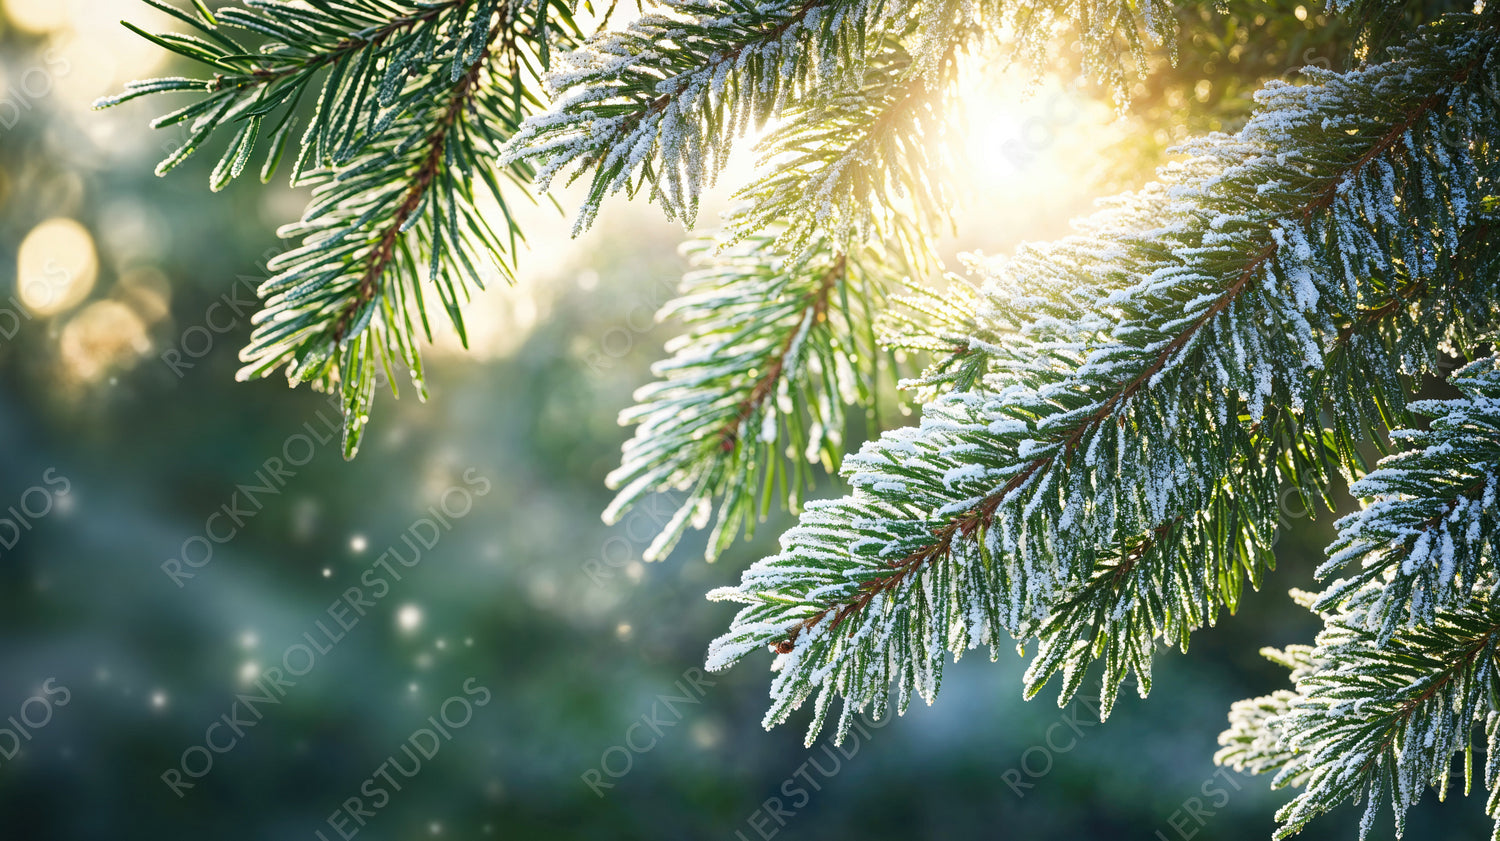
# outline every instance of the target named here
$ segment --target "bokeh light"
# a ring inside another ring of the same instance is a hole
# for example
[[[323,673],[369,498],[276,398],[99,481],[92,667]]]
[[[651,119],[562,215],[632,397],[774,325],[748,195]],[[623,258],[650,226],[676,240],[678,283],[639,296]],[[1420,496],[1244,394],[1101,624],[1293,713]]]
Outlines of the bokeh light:
[[[69,218],[53,218],[38,224],[23,240],[17,257],[17,286],[21,303],[34,314],[48,316],[64,312],[82,302],[93,288],[98,269],[98,263],[92,236],[81,224]]]
[[[32,33],[41,34],[64,28],[70,20],[66,3],[61,0],[4,0],[4,10],[11,23],[19,28]]]
[[[422,621],[422,612],[417,606],[408,604],[401,607],[398,612],[397,617],[397,624],[400,629],[407,632],[413,632],[419,627]]]
[[[151,347],[146,324],[133,309],[115,300],[101,300],[90,304],[70,319],[62,331],[59,345],[60,356],[68,374],[77,381],[96,382],[109,372],[125,366],[138,357],[148,353]]]

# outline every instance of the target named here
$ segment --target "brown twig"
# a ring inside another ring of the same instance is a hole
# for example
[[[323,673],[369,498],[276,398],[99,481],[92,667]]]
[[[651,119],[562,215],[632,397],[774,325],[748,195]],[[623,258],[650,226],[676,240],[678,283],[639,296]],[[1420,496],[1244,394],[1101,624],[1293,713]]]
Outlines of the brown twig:
[[[750,393],[740,403],[736,415],[724,424],[717,433],[722,451],[726,453],[733,451],[739,439],[739,428],[774,391],[784,371],[785,361],[793,343],[801,331],[795,328],[787,336],[765,371],[754,384]],[[807,294],[801,318],[797,321],[798,326],[810,316],[815,324],[825,320],[831,292],[839,278],[844,275],[847,267],[847,256],[841,252],[836,255],[832,264],[823,274],[816,288]]]
[[[366,263],[354,298],[345,304],[337,320],[332,337],[335,344],[343,340],[352,321],[361,308],[373,301],[379,289],[379,282],[392,260],[402,231],[443,165],[447,138],[467,104],[491,51],[491,45],[505,23],[503,19],[490,30],[484,51],[459,81],[452,94],[442,116],[426,138],[426,152],[405,193],[374,248],[365,255]]]
[[[1361,766],[1355,776],[1363,776],[1370,768],[1393,744],[1400,731],[1400,724],[1445,686],[1450,683],[1483,651],[1493,645],[1500,632],[1500,625],[1495,625],[1475,640],[1472,646],[1462,651],[1460,655],[1442,675],[1416,697],[1402,703],[1393,714],[1391,723],[1380,744],[1373,753]]]

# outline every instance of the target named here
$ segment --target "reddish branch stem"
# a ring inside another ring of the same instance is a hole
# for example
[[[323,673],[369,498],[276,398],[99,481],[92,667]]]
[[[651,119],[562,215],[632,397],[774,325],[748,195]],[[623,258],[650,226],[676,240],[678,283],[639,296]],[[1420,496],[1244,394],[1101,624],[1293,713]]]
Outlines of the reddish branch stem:
[[[1426,689],[1416,697],[1401,704],[1392,717],[1391,723],[1379,746],[1367,761],[1362,764],[1356,776],[1361,776],[1368,772],[1370,768],[1393,744],[1400,730],[1401,723],[1445,686],[1453,681],[1473,660],[1477,656],[1492,644],[1500,630],[1500,625],[1496,625],[1479,637],[1470,648],[1464,650],[1446,671]]]
[[[425,140],[426,151],[401,201],[373,249],[365,257],[366,262],[354,298],[347,302],[339,316],[332,337],[335,343],[342,341],[352,321],[361,308],[373,301],[379,289],[380,280],[393,259],[400,234],[443,166],[448,137],[467,104],[491,51],[489,46],[502,28],[498,25],[491,29],[484,51],[458,82],[440,119]]]
[[[796,327],[786,337],[764,373],[756,382],[751,391],[740,403],[735,417],[725,423],[717,433],[721,441],[720,448],[726,453],[733,451],[739,439],[739,429],[752,415],[757,407],[773,394],[784,371],[786,358],[794,342],[801,331],[800,326],[805,318],[812,317],[814,325],[825,320],[831,292],[839,278],[844,275],[847,265],[847,256],[838,252],[833,263],[823,274],[816,289],[807,294],[806,301]]]

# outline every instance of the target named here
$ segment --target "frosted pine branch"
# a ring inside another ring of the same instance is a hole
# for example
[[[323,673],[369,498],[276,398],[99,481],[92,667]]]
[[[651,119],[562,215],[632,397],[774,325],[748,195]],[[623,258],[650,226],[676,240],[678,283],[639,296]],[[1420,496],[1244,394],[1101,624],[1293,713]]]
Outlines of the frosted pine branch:
[[[818,462],[830,473],[841,456],[849,406],[866,407],[868,424],[877,425],[878,393],[895,382],[874,333],[874,322],[892,286],[901,280],[886,273],[898,262],[874,246],[847,255],[825,241],[797,255],[779,255],[769,235],[751,238],[722,253],[713,241],[697,244],[697,268],[683,280],[684,295],[665,306],[661,316],[681,318],[691,331],[669,347],[676,355],[653,368],[660,380],[637,392],[638,406],[621,414],[622,423],[639,423],[635,437],[625,445],[621,466],[608,479],[621,491],[604,516],[613,520],[648,493],[667,490],[685,493],[678,510],[646,552],[651,559],[666,554],[689,525],[715,524],[706,550],[710,560],[763,515],[774,486],[796,507]]]
[[[898,244],[910,264],[935,264],[929,240],[949,219],[956,197],[949,183],[956,171],[944,98],[951,90],[957,67],[958,39],[930,72],[918,64],[896,38],[870,56],[859,84],[835,94],[820,90],[785,111],[782,124],[757,146],[766,174],[736,193],[737,205],[726,225],[736,238],[774,227],[781,232],[776,248],[794,254],[825,235],[837,242],[885,241]]]
[[[275,0],[260,0],[195,16],[156,0],[147,3],[201,32],[203,36],[137,33],[214,71],[212,77],[158,79],[130,82],[120,94],[99,99],[94,107],[110,107],[150,93],[193,92],[204,94],[194,102],[154,120],[153,128],[188,124],[190,138],[158,165],[158,175],[169,171],[199,149],[215,131],[238,125],[211,182],[219,190],[241,172],[258,141],[270,143],[260,177],[267,182],[278,166],[298,122],[296,105],[311,93],[315,107],[308,113],[292,177],[295,184],[309,168],[349,162],[382,127],[418,105],[423,87],[406,84],[407,76],[424,72],[437,62],[455,81],[483,46],[494,2],[377,3],[366,0],[339,0],[312,7]],[[265,41],[258,50],[249,48],[229,34],[233,29]]]
[[[1298,677],[1294,698],[1257,728],[1274,739],[1271,750],[1290,751],[1277,783],[1296,782],[1303,790],[1277,814],[1283,825],[1275,837],[1284,838],[1299,832],[1311,819],[1345,801],[1365,799],[1360,838],[1366,837],[1382,804],[1392,804],[1398,838],[1405,831],[1405,814],[1431,785],[1442,799],[1449,785],[1451,760],[1458,753],[1464,753],[1464,793],[1472,782],[1473,727],[1485,725],[1485,750],[1492,758],[1500,745],[1495,699],[1500,680],[1496,659],[1500,652],[1500,618],[1488,596],[1480,596],[1458,609],[1441,612],[1429,624],[1401,631],[1383,645],[1357,621],[1333,617],[1310,656],[1323,666]],[[1500,822],[1499,779],[1492,759],[1483,777],[1491,794],[1487,812]],[[1240,727],[1256,726],[1242,717]]]
[[[671,216],[693,223],[702,191],[716,181],[736,139],[795,108],[804,110],[858,94],[868,69],[880,66],[879,48],[895,39],[911,54],[914,75],[937,76],[957,49],[984,34],[1010,28],[1021,51],[1039,67],[1057,30],[1073,25],[1084,48],[1088,67],[1124,96],[1123,53],[1131,53],[1140,64],[1147,40],[1166,42],[1175,35],[1175,18],[1163,0],[1134,4],[1112,0],[1084,15],[1063,0],[888,2],[869,0],[771,0],[742,6],[717,0],[670,0],[655,7],[626,30],[599,34],[580,50],[561,59],[548,84],[556,92],[551,113],[529,120],[509,147],[508,157],[539,160],[539,185],[545,190],[556,177],[589,179],[589,194],[580,211],[576,231],[589,226],[608,195],[643,191]],[[921,124],[899,120],[886,127],[892,133],[881,153],[920,142],[920,137],[900,134]],[[809,197],[809,212],[817,216],[818,197]]]
[[[1429,430],[1395,430],[1393,437],[1418,446],[1388,457],[1351,487],[1352,493],[1370,500],[1360,511],[1339,521],[1340,533],[1319,573],[1326,575],[1343,567],[1358,564],[1357,574],[1334,582],[1321,596],[1318,609],[1351,608],[1382,644],[1400,628],[1431,624],[1439,612],[1458,608],[1475,597],[1476,590],[1494,579],[1495,547],[1500,534],[1500,372],[1491,358],[1470,365],[1451,380],[1464,395],[1458,399],[1421,401],[1412,408],[1432,418]]]
[[[1480,80],[1493,78],[1491,22],[1455,16],[1429,28],[1387,62],[1345,74],[1317,73],[1314,86],[1270,85],[1261,96],[1262,109],[1238,136],[1209,138],[1188,147],[1197,156],[1165,173],[1166,191],[1144,194],[1134,214],[1114,214],[1118,229],[1100,229],[1046,251],[1025,267],[1057,277],[1105,277],[1096,307],[1115,322],[1107,336],[1073,351],[1073,363],[1061,347],[1046,354],[1065,369],[1053,375],[994,373],[979,393],[950,395],[929,408],[919,430],[891,433],[845,462],[855,495],[811,508],[775,557],[753,566],[740,586],[714,594],[749,604],[710,652],[710,664],[721,668],[760,644],[782,649],[768,723],[779,721],[816,692],[813,733],[834,695],[846,696],[845,712],[883,703],[892,682],[903,705],[913,690],[931,701],[944,651],[959,652],[982,641],[996,651],[1003,631],[1024,639],[1041,629],[1063,591],[1089,578],[1101,553],[1205,510],[1242,444],[1241,432],[1269,419],[1296,418],[1323,403],[1329,380],[1319,375],[1344,328],[1395,278],[1443,278],[1467,257],[1456,249],[1496,165],[1478,146],[1428,151],[1448,122],[1459,121],[1476,138],[1494,121],[1494,103],[1476,96]],[[1185,594],[1161,590],[1162,603],[1174,606]],[[1363,358],[1388,365],[1384,353]]]

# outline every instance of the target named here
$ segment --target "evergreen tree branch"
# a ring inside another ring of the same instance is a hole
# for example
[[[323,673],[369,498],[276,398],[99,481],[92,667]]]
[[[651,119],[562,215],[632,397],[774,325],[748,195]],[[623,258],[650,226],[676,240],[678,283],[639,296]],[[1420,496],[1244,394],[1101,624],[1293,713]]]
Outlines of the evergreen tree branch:
[[[1091,659],[1105,660],[1100,710],[1107,716],[1127,668],[1138,675],[1143,698],[1151,684],[1151,654],[1157,638],[1186,652],[1189,632],[1213,622],[1221,605],[1235,612],[1244,581],[1257,588],[1274,563],[1272,534],[1282,525],[1280,503],[1289,489],[1297,492],[1302,511],[1313,512],[1317,496],[1330,510],[1328,465],[1341,463],[1337,434],[1301,427],[1295,414],[1279,413],[1248,430],[1228,475],[1213,487],[1201,511],[1179,515],[1143,535],[1128,539],[1117,554],[1107,552],[1095,562],[1092,578],[1068,591],[1036,634],[1042,645],[1025,678],[1028,696],[1034,695],[1058,670],[1064,674],[1060,698],[1072,698]],[[1313,389],[1323,405],[1342,404],[1351,384],[1373,396],[1373,409],[1339,412],[1347,427],[1373,426],[1379,417],[1405,417],[1407,406],[1400,387],[1388,398],[1374,382],[1401,341],[1402,310],[1414,306],[1428,314],[1426,326],[1439,335],[1461,335],[1467,321],[1458,314],[1479,306],[1470,286],[1474,272],[1497,276],[1486,243],[1491,225],[1480,222],[1458,252],[1476,255],[1479,266],[1467,265],[1439,283],[1428,276],[1394,286],[1384,304],[1372,298],[1338,332]],[[1438,359],[1430,358],[1412,372],[1436,370]]]
[[[393,367],[407,367],[421,396],[425,391],[418,345],[431,337],[428,300],[440,303],[462,340],[467,341],[460,306],[491,277],[509,278],[520,232],[510,211],[503,179],[524,187],[535,177],[530,165],[519,161],[497,174],[492,167],[504,142],[540,104],[533,92],[553,42],[568,47],[578,34],[567,4],[559,0],[444,0],[434,3],[339,0],[309,6],[277,0],[245,0],[245,5],[193,16],[166,8],[207,37],[148,36],[218,70],[212,79],[164,79],[132,84],[108,105],[155,91],[195,91],[197,101],[156,121],[160,126],[187,122],[192,137],[163,163],[163,171],[181,162],[221,127],[239,125],[211,179],[216,190],[241,173],[261,135],[262,121],[274,126],[262,176],[268,179],[286,150],[300,99],[322,79],[293,170],[293,183],[312,186],[312,200],[301,220],[279,232],[302,243],[271,263],[276,273],[259,291],[266,302],[243,358],[242,380],[284,368],[290,381],[340,389],[345,413],[344,454],[355,454],[373,400],[378,372],[394,387]],[[223,33],[229,27],[266,39],[255,53]],[[490,218],[496,209],[505,222],[498,230]]]
[[[340,390],[345,411],[345,453],[351,456],[357,449],[380,375],[394,386],[394,366],[407,367],[421,396],[426,396],[418,344],[431,338],[428,302],[440,303],[462,340],[467,341],[461,308],[474,288],[483,289],[488,278],[510,276],[509,260],[519,237],[500,178],[489,169],[500,146],[534,104],[525,90],[529,79],[514,72],[517,66],[534,66],[537,58],[531,35],[542,26],[524,6],[514,5],[493,12],[478,9],[487,26],[486,38],[471,64],[449,84],[408,83],[423,89],[425,103],[392,122],[349,163],[312,172],[313,199],[302,220],[281,230],[282,237],[302,239],[302,244],[271,262],[277,273],[259,290],[267,305],[254,319],[257,326],[243,354],[242,380],[285,368],[289,380]],[[533,172],[520,163],[504,174],[509,180],[524,185]],[[488,219],[492,202],[508,225],[497,232]]]
[[[1118,408],[1154,379],[1209,323],[1226,311],[1279,252],[1285,241],[1268,236],[1265,244],[1236,274],[1231,284],[1182,330],[1176,333],[1145,367],[1119,387],[1111,390],[1091,411],[1061,433],[1060,438],[1048,453],[1025,463],[1004,485],[940,530],[931,543],[912,552],[894,566],[896,571],[864,592],[856,601],[828,608],[847,612],[869,602],[873,589],[898,587],[901,578],[910,574],[934,558],[947,554],[956,539],[968,538],[990,525],[1001,503],[1060,457],[1070,461],[1087,435],[1115,415]],[[1357,175],[1375,158],[1392,147],[1423,116],[1428,114],[1442,101],[1442,94],[1434,94],[1415,106],[1352,163],[1324,178],[1326,185],[1291,215],[1304,224],[1316,213],[1329,207],[1347,178]],[[1456,72],[1453,80],[1462,82],[1478,60]],[[822,617],[809,619],[809,626]]]
[[[205,38],[172,34],[153,35],[131,26],[147,39],[216,71],[208,78],[169,77],[128,83],[123,93],[97,101],[95,107],[109,107],[150,93],[187,92],[202,94],[193,103],[154,120],[157,129],[187,122],[190,138],[157,167],[162,175],[191,156],[218,130],[232,127],[235,132],[210,182],[218,190],[238,175],[260,140],[268,138],[269,150],[260,176],[268,181],[278,166],[297,121],[298,103],[322,80],[303,135],[291,181],[298,183],[309,168],[346,163],[386,126],[422,103],[431,86],[409,84],[409,78],[445,76],[453,83],[472,62],[484,43],[494,1],[452,0],[430,3],[342,0],[306,6],[275,0],[246,0],[245,8],[227,7],[212,15],[200,7],[195,17],[156,0],[146,0],[203,33]],[[234,28],[266,40],[257,51],[246,47],[226,32]]]
[[[1384,643],[1359,618],[1344,614],[1325,616],[1327,627],[1319,634],[1316,646],[1301,656],[1308,667],[1294,670],[1295,691],[1237,705],[1217,759],[1247,771],[1279,770],[1274,785],[1300,785],[1303,790],[1279,812],[1278,840],[1301,831],[1313,818],[1350,799],[1366,799],[1359,837],[1366,838],[1382,803],[1392,804],[1398,838],[1405,830],[1405,815],[1429,785],[1446,795],[1452,756],[1464,752],[1465,794],[1471,788],[1473,755],[1472,732],[1475,724],[1486,724],[1486,749],[1492,758],[1484,780],[1491,793],[1487,810],[1500,829],[1500,779],[1493,758],[1500,743],[1496,706],[1500,685],[1496,656],[1500,654],[1500,620],[1490,592],[1481,592],[1465,604],[1438,613],[1430,624],[1401,629]]]
[[[1358,561],[1359,573],[1332,583],[1315,606],[1320,610],[1339,608],[1354,611],[1383,645],[1399,628],[1432,624],[1439,611],[1455,609],[1474,598],[1475,589],[1494,579],[1494,542],[1500,538],[1500,509],[1496,498],[1500,488],[1500,378],[1491,359],[1472,364],[1455,375],[1452,382],[1464,395],[1458,399],[1419,401],[1413,408],[1434,418],[1428,430],[1396,430],[1392,436],[1420,446],[1384,458],[1376,469],[1352,485],[1353,494],[1371,499],[1360,511],[1339,521],[1340,536],[1329,548],[1329,558],[1319,571],[1322,576]]]
[[[945,647],[956,653],[982,639],[995,647],[997,629],[1028,637],[1050,613],[1060,590],[1088,573],[1098,552],[1203,508],[1236,449],[1233,429],[1260,423],[1269,404],[1301,412],[1316,400],[1315,378],[1342,318],[1377,290],[1359,276],[1432,275],[1456,261],[1457,232],[1469,227],[1484,183],[1467,149],[1435,162],[1423,150],[1445,115],[1467,118],[1470,75],[1490,63],[1492,19],[1454,17],[1426,29],[1390,61],[1347,74],[1320,74],[1316,86],[1271,85],[1262,96],[1263,110],[1238,137],[1210,139],[1194,147],[1200,156],[1169,173],[1169,192],[1144,197],[1133,227],[1114,232],[1113,242],[1065,243],[1054,250],[1055,275],[1074,271],[1092,255],[1109,254],[1111,267],[1081,273],[1114,274],[1117,291],[1099,302],[1117,316],[1109,340],[1075,351],[1079,362],[1054,376],[991,377],[990,393],[952,394],[930,407],[919,431],[893,433],[845,462],[855,495],[809,509],[778,555],[751,568],[741,586],[713,594],[749,604],[710,652],[709,665],[719,669],[763,643],[784,650],[767,724],[781,720],[817,688],[813,733],[834,693],[846,696],[845,717],[871,703],[883,708],[886,686],[896,681],[903,707],[913,688],[931,701]],[[1411,219],[1444,220],[1431,230],[1409,224]]]
[[[1412,408],[1435,418],[1427,431],[1405,430],[1395,435],[1422,445],[1388,457],[1353,486],[1353,493],[1375,497],[1359,512],[1343,519],[1323,572],[1362,558],[1365,573],[1303,599],[1328,625],[1293,676],[1295,691],[1236,703],[1216,761],[1259,772],[1278,770],[1276,784],[1306,787],[1280,814],[1283,838],[1342,801],[1364,795],[1368,799],[1360,837],[1366,835],[1383,798],[1393,803],[1398,836],[1404,828],[1404,816],[1428,784],[1445,794],[1451,757],[1461,749],[1465,752],[1465,793],[1471,782],[1473,725],[1484,717],[1491,763],[1486,771],[1490,813],[1500,833],[1500,775],[1493,760],[1500,745],[1500,680],[1495,660],[1500,621],[1492,602],[1499,589],[1493,550],[1500,535],[1495,496],[1500,479],[1500,357],[1491,356],[1457,371],[1450,382],[1464,395],[1459,399],[1419,401]]]
[[[604,516],[612,521],[650,492],[670,490],[686,491],[678,510],[646,552],[648,559],[668,553],[689,524],[705,526],[716,500],[718,508],[707,551],[710,560],[765,513],[774,487],[795,507],[812,483],[808,462],[821,461],[830,473],[841,454],[848,405],[866,406],[872,425],[882,381],[890,366],[883,364],[873,324],[891,285],[900,281],[886,272],[899,262],[871,246],[848,255],[826,240],[797,255],[777,255],[774,233],[751,238],[726,251],[710,241],[697,244],[699,268],[684,279],[684,296],[668,304],[661,316],[680,316],[691,331],[671,346],[676,355],[653,369],[662,379],[638,392],[639,405],[621,414],[622,423],[639,423],[636,436],[625,446],[621,465],[608,480],[621,491]]]
[[[967,39],[956,38],[930,70],[920,64],[895,37],[870,57],[859,84],[848,91],[819,90],[784,110],[783,123],[756,147],[767,173],[735,194],[739,204],[726,222],[732,240],[774,227],[781,232],[776,244],[778,250],[794,254],[823,234],[837,242],[879,240],[896,244],[910,265],[932,266],[937,262],[928,241],[948,221],[956,198],[947,185],[955,171],[950,158],[949,118],[943,104],[957,75],[957,50]]]
[[[981,33],[1010,27],[1038,60],[1062,23],[1075,23],[1091,67],[1111,79],[1112,87],[1123,94],[1123,74],[1115,70],[1125,48],[1140,54],[1143,30],[1155,41],[1169,41],[1175,20],[1164,0],[1134,4],[1111,1],[1089,15],[1060,0],[970,3],[942,0],[924,5],[905,0],[778,0],[748,7],[715,0],[671,0],[624,31],[600,34],[563,60],[548,82],[556,92],[552,113],[530,120],[509,147],[509,157],[539,160],[539,183],[544,190],[559,175],[571,181],[591,173],[589,194],[579,213],[577,231],[590,225],[605,197],[623,191],[631,196],[643,189],[672,217],[693,223],[702,190],[715,182],[734,142],[748,130],[795,108],[816,108],[816,102],[835,102],[860,90],[866,69],[885,67],[879,51],[894,38],[913,52],[915,74],[934,77],[948,56]],[[914,148],[923,138],[907,135],[885,146]],[[910,120],[890,124],[892,135],[918,126]]]

